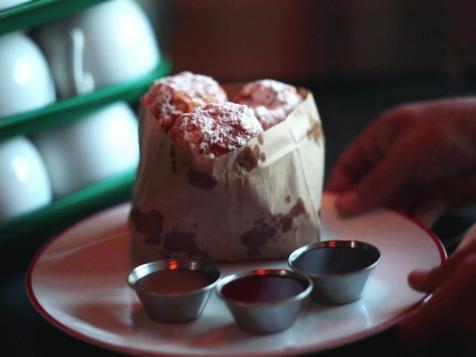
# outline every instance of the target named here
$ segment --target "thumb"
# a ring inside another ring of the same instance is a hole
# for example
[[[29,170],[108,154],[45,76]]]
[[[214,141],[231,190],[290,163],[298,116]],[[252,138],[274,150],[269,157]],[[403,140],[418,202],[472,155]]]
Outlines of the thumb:
[[[474,285],[474,269],[476,266],[476,258],[470,256],[464,264],[459,264],[453,271],[451,278],[443,280],[439,286],[433,290],[431,298],[410,313],[399,325],[399,335],[404,343],[415,346],[426,344],[436,339],[441,335],[453,331],[465,332],[464,322],[475,315],[471,307],[474,303],[474,295],[471,293]],[[444,271],[444,269],[435,269],[428,273],[428,277],[432,276],[432,271]],[[434,277],[438,273],[433,273]]]
[[[426,270],[415,270],[410,273],[408,277],[408,281],[410,286],[414,289],[418,291],[425,292],[430,292],[431,290],[429,285],[429,279],[430,271]]]
[[[474,243],[462,249],[457,251],[440,265],[430,270],[416,270],[411,272],[408,277],[408,281],[411,287],[422,292],[432,292],[440,286],[453,275],[454,275],[457,270],[465,259],[467,257],[473,254],[475,246],[476,248],[476,240]]]
[[[399,325],[398,332],[400,338],[406,345],[413,346],[419,346],[427,343],[441,335],[448,327],[448,320],[441,317],[447,316],[449,306],[445,297],[448,293],[448,287],[452,282],[446,282],[436,290],[434,295],[420,306],[411,312]],[[418,285],[420,291],[430,290],[428,284],[429,277],[431,273],[420,271],[412,274],[410,280],[411,284]]]
[[[417,199],[411,210],[410,214],[421,222],[428,227],[432,227],[441,215],[445,212],[447,204],[435,194],[433,195],[428,194],[421,198]]]
[[[369,174],[362,178],[360,182],[353,188],[343,193],[337,197],[336,206],[339,212],[345,215],[351,215],[363,212],[381,204],[393,193],[397,191],[412,178],[416,164],[416,156],[411,154],[403,145],[398,145],[391,149],[387,155],[377,165]]]
[[[410,313],[406,317],[398,326],[398,334],[399,338],[405,345],[415,347],[421,346],[426,344],[442,335],[446,331],[448,327],[441,317],[445,316],[445,312],[438,311],[433,305],[433,298],[430,298],[430,300]],[[437,303],[436,305],[441,305]]]

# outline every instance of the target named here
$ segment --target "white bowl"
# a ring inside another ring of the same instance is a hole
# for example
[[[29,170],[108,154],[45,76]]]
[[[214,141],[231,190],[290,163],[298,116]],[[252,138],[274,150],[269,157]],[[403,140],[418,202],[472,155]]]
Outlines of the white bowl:
[[[53,80],[47,63],[42,53],[35,43],[27,36],[20,32],[15,32],[0,36],[0,118],[26,111],[33,110],[51,103],[56,99]]]
[[[47,170],[41,157],[34,145],[26,137],[16,137],[0,142],[0,220],[5,221],[15,216],[41,207],[51,202],[52,196]]]
[[[138,129],[137,118],[127,104],[122,102],[113,104],[79,118],[72,123],[42,132],[35,136],[34,140],[45,161],[51,178],[53,193],[57,196],[64,196],[88,185],[136,167],[139,159],[138,136]]]
[[[58,91],[61,97],[68,97],[89,92],[102,87],[136,78],[150,72],[158,65],[160,58],[159,51],[151,24],[140,6],[133,1],[127,0],[116,0],[102,3],[88,9],[68,19],[42,26],[35,33],[35,37],[45,52],[52,68]]]

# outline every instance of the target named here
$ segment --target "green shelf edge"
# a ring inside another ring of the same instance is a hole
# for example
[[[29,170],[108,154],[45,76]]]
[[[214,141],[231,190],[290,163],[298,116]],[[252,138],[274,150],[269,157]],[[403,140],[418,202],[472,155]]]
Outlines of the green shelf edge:
[[[38,230],[42,230],[47,226],[61,226],[61,222],[77,220],[94,211],[109,206],[119,200],[126,200],[130,199],[135,178],[136,168],[93,184],[62,198],[57,199],[43,207],[8,220],[0,224],[0,243],[22,236],[32,234]],[[59,124],[65,123],[84,113],[118,100],[129,101],[136,100],[142,96],[155,79],[168,75],[171,70],[171,64],[169,60],[163,57],[160,64],[154,71],[139,79],[103,88],[94,92],[57,102],[40,109],[0,119],[0,140],[17,135],[29,134]]]
[[[68,16],[106,0],[33,0],[4,10],[0,10],[0,35],[10,32],[27,30],[32,27],[36,26]]]
[[[132,81],[129,81],[99,89],[93,92],[59,101],[41,108],[7,117],[0,118],[0,140],[17,135],[30,134],[55,125],[67,122],[72,119],[95,109],[118,100],[129,101],[136,100],[142,96],[155,79],[162,77],[170,73],[171,69],[171,62],[166,58],[162,57],[161,61],[155,70],[142,77]]]
[[[97,208],[104,207],[105,203],[114,201],[118,196],[126,199],[131,196],[133,184],[135,180],[136,172],[135,167],[134,169],[101,181],[57,200],[48,205],[25,214],[18,216],[0,224],[0,242],[31,233],[42,228],[46,225],[51,225],[60,224],[62,221],[81,217],[86,213]]]

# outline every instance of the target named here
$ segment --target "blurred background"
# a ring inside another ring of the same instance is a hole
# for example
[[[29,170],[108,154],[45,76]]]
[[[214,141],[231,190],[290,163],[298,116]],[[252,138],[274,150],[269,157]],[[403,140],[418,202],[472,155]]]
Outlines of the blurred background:
[[[348,1],[318,0],[205,0],[198,2],[190,0],[156,1],[142,1],[152,15],[163,49],[173,57],[175,71],[186,69],[211,74],[221,80],[249,79],[263,76],[305,81],[327,78],[357,78],[389,76],[436,75],[452,80],[462,79],[476,64],[476,52],[474,48],[476,37],[472,15],[476,5],[473,1],[427,0],[420,1],[402,0],[370,0]]]

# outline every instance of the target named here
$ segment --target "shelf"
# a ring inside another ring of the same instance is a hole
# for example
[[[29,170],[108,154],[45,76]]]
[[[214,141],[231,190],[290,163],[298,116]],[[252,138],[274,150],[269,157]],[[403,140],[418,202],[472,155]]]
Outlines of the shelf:
[[[65,224],[81,218],[90,213],[104,208],[119,201],[130,200],[136,173],[136,168],[88,186],[69,195],[57,199],[42,208],[14,217],[0,224],[0,243],[16,238],[26,237],[53,227],[61,227]],[[0,140],[19,135],[28,135],[58,125],[70,122],[86,114],[103,106],[118,101],[134,102],[138,100],[155,80],[169,74],[171,70],[170,60],[163,57],[157,68],[146,75],[136,79],[102,88],[90,93],[58,101],[49,105],[33,110],[6,117],[0,118]],[[89,7],[108,0],[34,0],[0,11],[0,35],[15,31],[27,31],[34,27],[72,15]]]
[[[136,173],[136,168],[122,174],[106,179],[59,199],[48,205],[31,212],[21,215],[0,224],[0,242],[12,239],[19,236],[23,236],[41,229],[46,225],[53,226],[72,217],[81,217],[87,212],[104,207],[105,203],[117,201],[118,198],[129,199],[131,195],[133,185]]]
[[[160,65],[152,72],[139,79],[100,89],[94,92],[61,101],[36,110],[0,119],[0,139],[17,135],[29,134],[55,125],[69,122],[84,113],[91,111],[111,102],[120,101],[134,101],[140,98],[155,80],[170,73],[171,65],[167,59],[162,58]],[[43,228],[47,225],[53,226],[73,217],[79,218],[91,210],[103,208],[112,202],[116,202],[120,198],[125,200],[130,199],[132,187],[136,174],[135,169],[96,183],[62,198],[55,200],[47,206],[11,219],[0,224],[0,242],[32,233]]]
[[[169,61],[163,57],[158,67],[153,71],[145,76],[135,80],[122,83],[99,89],[94,92],[66,99],[35,110],[17,114],[9,117],[0,118],[0,140],[9,137],[17,135],[30,134],[46,128],[70,121],[82,114],[89,112],[102,106],[117,101],[129,101],[136,100],[144,94],[155,79],[162,77],[170,73],[171,66]]]
[[[27,30],[35,26],[60,19],[60,18],[71,15],[88,7],[97,3],[103,2],[106,0],[82,0],[78,1],[64,0],[33,0],[4,10],[0,10],[0,35],[9,32],[20,30]]]

